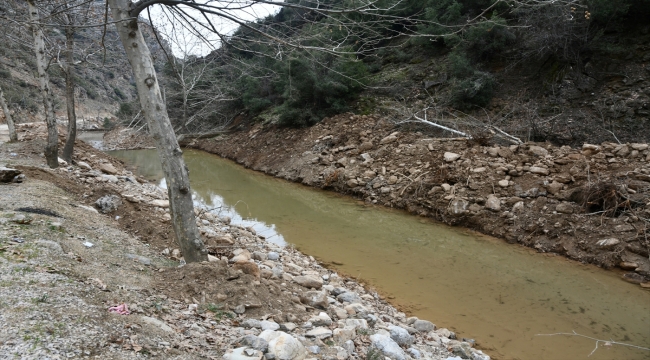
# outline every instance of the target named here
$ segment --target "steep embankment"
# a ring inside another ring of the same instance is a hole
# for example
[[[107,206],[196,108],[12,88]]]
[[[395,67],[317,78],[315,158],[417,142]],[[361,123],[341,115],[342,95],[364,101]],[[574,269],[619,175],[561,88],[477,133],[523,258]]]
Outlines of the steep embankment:
[[[208,151],[234,160],[247,167],[286,179],[359,197],[369,203],[403,209],[420,216],[433,217],[448,224],[470,228],[545,252],[560,254],[572,259],[608,268],[618,267],[625,270],[624,279],[647,286],[650,278],[649,243],[647,236],[648,219],[650,215],[650,151],[647,144],[617,144],[585,145],[582,150],[541,143],[529,143],[517,146],[485,146],[462,139],[427,138],[420,133],[398,132],[392,123],[374,117],[345,114],[324,121],[308,129],[266,128],[260,125],[219,138],[193,141],[189,146]]]

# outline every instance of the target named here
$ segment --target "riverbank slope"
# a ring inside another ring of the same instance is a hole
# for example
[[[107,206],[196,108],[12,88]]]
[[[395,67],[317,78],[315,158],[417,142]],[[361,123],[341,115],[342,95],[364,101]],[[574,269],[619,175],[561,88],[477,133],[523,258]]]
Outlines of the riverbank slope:
[[[289,248],[283,248],[267,242],[252,230],[232,225],[229,220],[196,208],[197,221],[211,254],[210,262],[185,265],[175,245],[169,223],[168,202],[164,191],[127,171],[118,160],[78,141],[72,164],[64,164],[56,170],[46,168],[42,154],[45,134],[42,127],[30,126],[27,141],[25,129],[20,128],[20,143],[0,143],[0,163],[21,173],[0,184],[0,284],[3,296],[0,302],[0,357],[44,358],[93,356],[107,359],[152,358],[299,359],[309,358],[340,359],[372,357],[380,354],[399,360],[412,358],[445,359],[454,355],[462,358],[490,359],[472,346],[473,342],[455,340],[455,334],[446,329],[438,329],[429,321],[409,318],[352,279],[345,278],[318,265],[314,259]]]
[[[505,146],[483,144],[465,139],[431,138],[419,132],[400,131],[391,123],[379,117],[344,114],[323,121],[309,128],[297,129],[266,127],[260,124],[216,138],[190,141],[185,145],[226,157],[252,169],[307,185],[351,195],[372,204],[404,209],[413,214],[434,218],[447,224],[469,228],[544,252],[556,253],[581,262],[624,270],[623,279],[647,287],[650,279],[649,241],[647,232],[650,216],[650,151],[647,144],[586,144],[580,149],[541,143]]]

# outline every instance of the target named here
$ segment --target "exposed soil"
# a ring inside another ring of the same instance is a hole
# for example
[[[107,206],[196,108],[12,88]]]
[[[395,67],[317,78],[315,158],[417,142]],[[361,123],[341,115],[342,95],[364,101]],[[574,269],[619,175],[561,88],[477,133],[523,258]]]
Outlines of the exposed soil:
[[[277,330],[283,322],[283,335],[299,343],[299,350],[292,358],[305,358],[308,346],[319,346],[320,358],[362,358],[369,351],[371,334],[388,334],[384,329],[394,323],[407,328],[407,317],[373,292],[367,291],[352,279],[340,277],[294,249],[285,249],[266,241],[252,230],[229,225],[230,220],[196,208],[197,223],[211,256],[208,262],[186,265],[173,241],[164,191],[127,171],[121,162],[81,142],[76,146],[72,164],[63,164],[57,169],[46,169],[42,152],[45,133],[32,130],[27,141],[22,131],[18,143],[0,143],[0,164],[21,170],[23,178],[16,182],[0,184],[0,323],[0,357],[41,358],[93,357],[102,359],[161,358],[168,359],[221,358],[224,353],[242,345],[242,337],[261,335],[260,319]],[[425,321],[425,331],[414,330],[413,345],[428,358],[442,360],[454,353],[467,358],[490,359],[467,342],[456,341],[453,333]],[[364,323],[364,331],[346,328],[346,337],[335,337],[325,342],[305,334],[312,329],[324,332],[331,338],[333,329],[346,326],[348,317]],[[106,195],[114,195],[119,202],[117,210],[106,211],[94,202]],[[347,292],[356,300],[351,304],[343,300],[330,304],[327,297]],[[109,312],[109,307],[126,304],[131,314],[123,315]],[[317,315],[331,328],[325,328],[309,318]],[[268,352],[283,350],[281,344]]]
[[[623,278],[631,282],[647,284],[650,279],[649,241],[647,230],[650,220],[650,154],[647,144],[615,144],[585,145],[582,149],[539,143],[507,146],[491,145],[489,139],[476,140],[432,138],[425,134],[398,129],[390,122],[370,116],[343,114],[323,121],[313,127],[304,129],[288,129],[259,125],[221,137],[194,141],[186,145],[231,159],[249,168],[293,181],[358,197],[369,203],[403,209],[416,215],[430,217],[451,225],[466,227],[544,252],[557,253],[573,259],[607,268],[619,267],[627,271]]]

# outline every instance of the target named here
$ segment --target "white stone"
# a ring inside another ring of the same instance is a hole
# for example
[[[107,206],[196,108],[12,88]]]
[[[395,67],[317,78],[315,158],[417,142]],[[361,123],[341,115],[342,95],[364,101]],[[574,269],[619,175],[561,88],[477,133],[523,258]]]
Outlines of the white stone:
[[[462,155],[450,152],[445,152],[443,156],[445,161],[448,162],[452,162],[458,160],[461,156]]]

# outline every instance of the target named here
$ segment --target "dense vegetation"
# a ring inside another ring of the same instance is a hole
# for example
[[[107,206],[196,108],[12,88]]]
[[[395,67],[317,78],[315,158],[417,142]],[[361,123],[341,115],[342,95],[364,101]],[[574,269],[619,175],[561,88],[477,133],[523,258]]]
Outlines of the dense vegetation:
[[[352,36],[340,43],[347,54],[333,54],[325,50],[351,32],[336,27],[336,21],[341,19],[311,17],[308,11],[285,8],[275,15],[251,24],[251,29],[240,28],[222,48],[209,56],[214,59],[201,84],[189,98],[189,117],[199,112],[207,98],[217,93],[227,100],[214,106],[208,117],[213,125],[226,123],[241,114],[292,126],[304,126],[312,124],[327,116],[348,110],[363,90],[376,84],[377,75],[389,64],[416,63],[428,57],[445,55],[443,67],[447,92],[441,102],[463,111],[485,106],[490,102],[496,83],[490,68],[495,63],[516,64],[527,61],[549,62],[561,67],[567,64],[579,66],[589,54],[604,45],[599,40],[605,32],[618,31],[639,23],[650,13],[650,0],[590,0],[569,3],[555,2],[540,2],[539,6],[514,6],[509,2],[497,2],[493,0],[408,0],[390,11],[390,15],[401,16],[402,20],[373,28],[361,17],[345,17],[345,21],[358,20],[360,24]],[[322,47],[321,51],[282,47],[271,43],[252,29],[260,29],[280,38],[303,39],[299,41],[302,46]],[[172,94],[169,98],[172,111],[180,108],[181,98]],[[181,93],[173,81],[168,85],[175,94]],[[206,60],[193,58],[193,63],[204,64]],[[431,36],[395,36],[416,33]],[[464,26],[472,19],[476,19],[471,26]],[[309,4],[298,0],[293,3]]]

